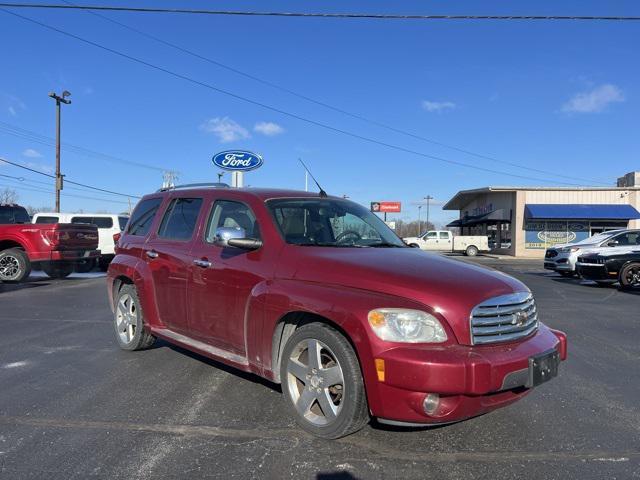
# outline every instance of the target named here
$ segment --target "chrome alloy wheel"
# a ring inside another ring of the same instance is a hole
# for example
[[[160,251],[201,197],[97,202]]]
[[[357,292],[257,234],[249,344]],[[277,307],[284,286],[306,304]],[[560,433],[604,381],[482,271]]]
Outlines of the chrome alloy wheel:
[[[20,271],[20,264],[18,258],[12,255],[6,255],[0,259],[0,279],[11,280],[15,279],[19,275]]]
[[[131,295],[127,293],[123,295],[119,298],[116,313],[116,330],[123,344],[127,344],[131,342],[135,335],[138,323],[138,314],[136,305]]]
[[[305,339],[296,345],[288,359],[286,384],[296,409],[300,415],[314,425],[326,425],[336,419],[342,409],[345,390],[345,385],[343,371],[334,353],[323,343],[315,339]]]

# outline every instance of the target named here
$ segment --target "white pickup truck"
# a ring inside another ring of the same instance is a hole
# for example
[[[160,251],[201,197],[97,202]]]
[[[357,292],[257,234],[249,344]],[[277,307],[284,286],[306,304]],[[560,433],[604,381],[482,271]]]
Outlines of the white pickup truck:
[[[441,251],[462,252],[469,256],[474,256],[483,251],[489,251],[488,236],[455,236],[449,231],[429,231],[419,237],[412,237],[402,238],[407,245],[429,251]]]

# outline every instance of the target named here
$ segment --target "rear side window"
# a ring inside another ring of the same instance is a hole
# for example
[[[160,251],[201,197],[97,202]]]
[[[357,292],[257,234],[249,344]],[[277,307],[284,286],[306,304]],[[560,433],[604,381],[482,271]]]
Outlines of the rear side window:
[[[23,207],[17,206],[8,206],[0,205],[0,224],[7,224],[30,223],[31,220],[27,212]]]
[[[158,237],[175,240],[189,240],[192,236],[195,228],[202,202],[202,198],[177,198],[172,200],[167,209],[164,216],[158,232]]]
[[[448,232],[440,232],[439,234],[439,238],[442,239],[449,239],[449,235]]]
[[[95,225],[99,228],[104,228],[109,229],[113,227],[113,219],[110,217],[74,217],[71,219],[71,223],[91,224]]]
[[[52,224],[59,223],[59,218],[55,216],[38,216],[36,219],[35,223],[38,224]]]
[[[133,213],[129,224],[127,233],[133,235],[143,236],[147,235],[157,212],[162,202],[162,198],[152,198],[139,202]]]
[[[128,217],[124,217],[120,216],[122,217],[118,217],[119,227],[121,231],[124,231],[126,227],[127,223],[129,219]]]

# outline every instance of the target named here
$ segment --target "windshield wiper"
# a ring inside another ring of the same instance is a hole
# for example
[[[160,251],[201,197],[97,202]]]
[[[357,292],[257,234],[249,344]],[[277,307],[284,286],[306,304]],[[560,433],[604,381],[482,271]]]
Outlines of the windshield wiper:
[[[387,242],[380,242],[382,243],[377,243],[368,245],[369,247],[374,248],[405,248],[405,246],[391,243]]]
[[[324,247],[345,248],[367,248],[368,246],[359,245],[353,244],[339,244],[327,242],[305,242],[303,243],[295,243],[295,245],[302,246],[315,246]]]

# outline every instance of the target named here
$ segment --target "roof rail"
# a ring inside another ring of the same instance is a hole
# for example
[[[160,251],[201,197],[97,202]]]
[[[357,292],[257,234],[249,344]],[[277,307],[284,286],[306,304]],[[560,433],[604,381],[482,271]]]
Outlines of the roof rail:
[[[230,186],[225,183],[219,183],[215,182],[213,183],[197,183],[177,185],[169,187],[160,188],[157,192],[162,192],[172,190],[194,188],[200,187],[219,188],[229,188]]]

